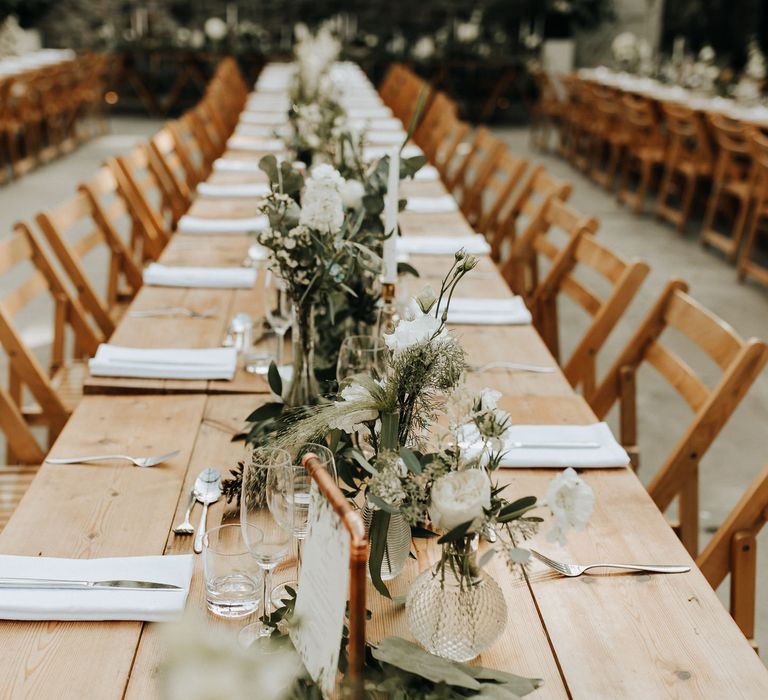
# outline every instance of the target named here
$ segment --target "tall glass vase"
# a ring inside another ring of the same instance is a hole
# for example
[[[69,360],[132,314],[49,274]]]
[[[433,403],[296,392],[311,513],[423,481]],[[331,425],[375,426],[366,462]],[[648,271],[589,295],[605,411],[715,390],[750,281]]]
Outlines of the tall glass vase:
[[[315,307],[311,304],[295,304],[293,311],[292,342],[293,356],[293,369],[290,387],[285,397],[286,404],[291,407],[317,404],[320,397],[319,385],[315,377],[314,364],[315,332]]]
[[[441,561],[421,574],[411,585],[406,600],[406,620],[411,633],[427,651],[447,659],[463,662],[471,660],[494,643],[506,626],[507,610],[505,599],[499,585],[477,565],[477,551],[471,538],[465,538],[462,542],[445,545]],[[456,576],[459,571],[466,573],[461,577]]]

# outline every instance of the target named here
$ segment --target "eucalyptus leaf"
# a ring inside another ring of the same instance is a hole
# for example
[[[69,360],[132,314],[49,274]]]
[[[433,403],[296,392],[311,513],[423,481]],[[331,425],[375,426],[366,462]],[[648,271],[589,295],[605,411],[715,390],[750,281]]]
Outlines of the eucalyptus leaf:
[[[438,540],[438,544],[443,544],[459,540],[466,536],[476,520],[472,519],[457,526],[444,535]]]
[[[272,402],[264,404],[255,410],[247,417],[246,421],[250,423],[264,421],[275,417],[281,414],[285,407],[284,403]]]
[[[422,474],[422,466],[417,456],[409,449],[405,447],[401,447],[399,451],[400,456],[408,469],[410,471],[416,474]]]
[[[276,363],[273,360],[270,364],[268,371],[268,382],[271,389],[275,395],[282,397],[283,387],[282,379],[279,373]]]
[[[528,678],[520,676],[507,672],[480,666],[474,666],[462,663],[457,663],[458,666],[468,674],[482,682],[489,682],[496,683],[519,696],[525,696],[537,689],[544,683],[543,679],[535,678]]]
[[[395,514],[399,512],[398,508],[388,503],[375,494],[368,493],[366,497],[370,502],[372,504],[378,508],[390,514]]]
[[[381,568],[386,547],[388,530],[390,519],[390,514],[384,510],[375,510],[372,516],[368,535],[370,544],[369,559],[369,569],[372,583],[378,592],[387,598],[391,598],[388,588],[384,583],[381,577]]]
[[[273,155],[264,155],[259,161],[259,167],[268,177],[271,183],[278,183],[279,179],[278,166],[276,157]]]
[[[398,274],[408,274],[417,278],[421,277],[418,270],[407,262],[397,262],[397,270]]]

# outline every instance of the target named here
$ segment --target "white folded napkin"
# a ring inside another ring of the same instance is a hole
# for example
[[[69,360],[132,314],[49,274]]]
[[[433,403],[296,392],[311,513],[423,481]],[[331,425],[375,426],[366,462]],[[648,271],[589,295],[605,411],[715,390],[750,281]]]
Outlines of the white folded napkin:
[[[532,321],[532,317],[523,300],[519,295],[509,298],[459,298],[455,297],[451,300],[447,321],[452,324],[471,325],[529,325]]]
[[[408,197],[405,211],[416,213],[433,214],[454,212],[458,210],[458,206],[455,199],[449,194],[436,197]]]
[[[239,123],[235,129],[235,134],[242,136],[265,138],[272,138],[276,136],[283,138],[290,135],[285,127],[275,125],[243,123]]]
[[[348,118],[353,119],[365,119],[388,118],[393,117],[391,109],[385,106],[376,106],[372,107],[350,107],[346,109]]]
[[[177,231],[183,234],[241,234],[264,230],[269,226],[268,218],[262,215],[253,217],[226,219],[212,219],[185,215],[179,220]]]
[[[260,198],[265,196],[270,193],[271,189],[269,183],[216,183],[200,182],[197,187],[197,192],[200,196],[215,198]]]
[[[253,139],[249,137],[243,137],[238,135],[234,135],[227,140],[227,148],[235,150],[242,150],[262,152],[282,151],[284,148],[284,142],[278,139]]]
[[[390,146],[374,145],[365,146],[363,150],[363,157],[367,162],[390,154],[392,147]],[[400,154],[402,158],[408,158],[423,155],[423,152],[417,145],[408,143],[402,150]]]
[[[380,117],[378,118],[357,118],[349,120],[349,127],[356,129],[364,129],[368,128],[372,130],[383,131],[402,131],[403,125],[401,121],[395,117]]]
[[[266,99],[266,96],[261,96],[248,100],[246,110],[253,112],[272,113],[278,114],[284,118],[290,107],[290,101],[283,99],[274,99],[274,96],[269,96],[273,99]]]
[[[463,248],[467,254],[478,255],[487,255],[490,251],[490,247],[484,237],[480,234],[453,237],[437,236],[415,236],[398,238],[397,247],[399,252],[418,255],[452,255],[458,250]]]
[[[256,270],[252,268],[234,267],[203,267],[169,266],[151,262],[144,271],[143,276],[144,284],[155,286],[186,287],[197,288],[226,288],[230,289],[241,288],[251,289],[256,284]]]
[[[365,135],[366,142],[373,145],[383,144],[386,145],[399,145],[403,143],[407,137],[407,133],[401,129],[397,131],[390,130],[386,131],[368,131]]]
[[[230,172],[253,173],[262,172],[259,167],[258,161],[232,158],[217,158],[213,164],[213,170],[217,172]]]
[[[130,348],[101,343],[98,348],[95,356],[89,360],[89,370],[93,376],[197,380],[202,379],[222,379],[231,380],[236,372],[237,352],[234,347],[195,349],[159,348]]]
[[[239,118],[240,122],[249,124],[272,125],[280,125],[284,123],[286,118],[285,114],[257,112],[245,111],[241,113]]]
[[[72,559],[44,557],[0,555],[0,576],[18,578],[37,578],[96,581],[101,580],[136,580],[170,584],[182,587],[180,591],[152,590],[92,589],[88,590],[4,589],[0,590],[0,619],[15,620],[89,620],[93,621],[110,620],[166,621],[179,617],[183,612],[193,570],[193,555],[159,556],[142,556],[118,558]]]
[[[418,170],[414,177],[415,181],[431,182],[440,180],[440,175],[438,170],[434,166],[426,164]]]

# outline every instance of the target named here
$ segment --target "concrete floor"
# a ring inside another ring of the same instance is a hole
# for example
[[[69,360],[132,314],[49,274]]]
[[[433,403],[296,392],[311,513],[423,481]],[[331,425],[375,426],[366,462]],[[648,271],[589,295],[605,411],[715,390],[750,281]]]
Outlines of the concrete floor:
[[[691,223],[685,236],[678,234],[671,225],[658,222],[650,213],[638,217],[616,202],[615,196],[596,185],[558,156],[543,154],[530,148],[527,129],[497,130],[515,153],[537,163],[543,163],[554,176],[569,180],[575,187],[569,203],[583,213],[597,218],[600,223],[599,240],[626,259],[639,258],[651,266],[651,273],[600,357],[599,366],[605,371],[669,279],[680,278],[688,282],[692,296],[735,328],[743,338],[755,336],[768,341],[768,289],[750,283],[738,284],[735,269],[714,251],[703,249],[698,242],[700,219]],[[701,547],[727,515],[760,469],[768,462],[768,439],[764,431],[768,428],[768,369],[764,369],[703,460],[701,466]],[[638,374],[639,445],[641,452],[640,475],[647,483],[692,419],[690,410],[650,368]],[[768,530],[766,526],[759,539],[758,553],[757,630],[756,637],[764,660],[768,660]],[[564,303],[560,311],[564,358],[584,329],[584,313]],[[709,386],[720,377],[719,371],[711,363],[691,354],[691,346],[667,333],[661,338],[702,373]],[[726,580],[719,592],[724,603],[728,601],[728,584]],[[616,428],[615,410],[609,421]]]
[[[652,266],[650,275],[599,359],[602,368],[613,359],[668,278],[679,277],[689,281],[692,296],[733,325],[741,335],[768,338],[768,290],[751,284],[738,285],[733,267],[698,245],[696,226],[692,225],[689,234],[680,237],[670,226],[658,223],[650,216],[637,217],[616,204],[615,198],[574,171],[559,158],[530,152],[526,129],[498,130],[513,150],[534,162],[542,162],[554,175],[568,179],[575,185],[571,205],[600,220],[599,239],[626,258],[642,258]],[[732,508],[758,470],[768,462],[768,440],[762,431],[768,428],[768,369],[760,376],[703,461],[701,473],[702,491],[702,544]],[[15,220],[30,220],[40,210],[54,206],[72,195],[78,182],[90,177],[104,159],[124,152],[154,132],[161,123],[152,119],[112,119],[110,134],[87,144],[65,158],[52,163],[0,189],[0,240],[8,235]],[[687,408],[650,369],[639,375],[640,446],[643,454],[640,475],[647,480],[684,430],[691,416]],[[768,527],[760,537],[757,640],[768,659]],[[565,307],[560,311],[563,325],[562,345],[564,358],[585,325],[577,310]],[[25,336],[44,360],[47,350],[46,330],[36,324],[34,307],[22,320]],[[711,382],[718,377],[712,366],[694,357],[693,365]],[[669,344],[688,358],[688,348],[672,337]],[[93,264],[87,271],[97,277],[103,275],[103,266]],[[4,359],[0,353],[0,376],[5,376]],[[722,600],[727,601],[727,583],[721,589]],[[5,279],[0,294],[5,290]]]

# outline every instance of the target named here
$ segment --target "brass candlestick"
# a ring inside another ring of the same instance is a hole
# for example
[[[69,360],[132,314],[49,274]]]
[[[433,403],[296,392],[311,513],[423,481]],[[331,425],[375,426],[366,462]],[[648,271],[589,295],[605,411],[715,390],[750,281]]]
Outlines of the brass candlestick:
[[[384,283],[382,286],[382,298],[383,304],[380,311],[379,328],[379,335],[389,334],[393,332],[399,320],[395,302],[396,290],[396,285],[393,283]]]

